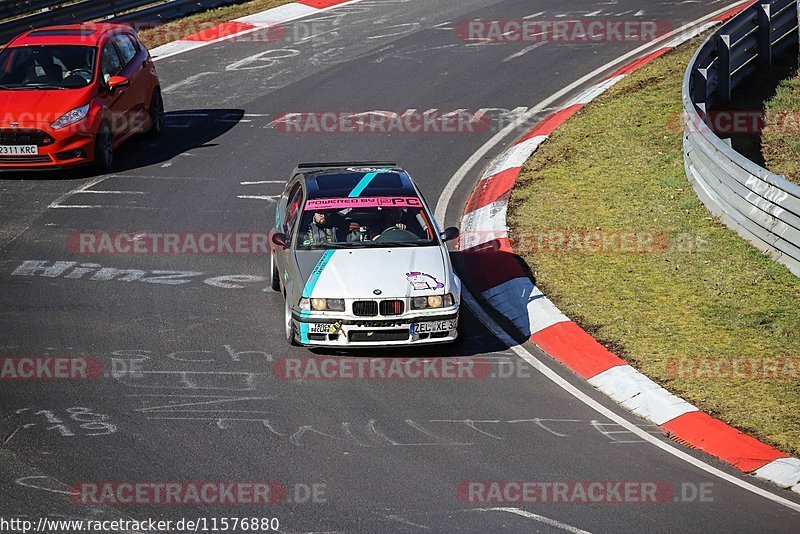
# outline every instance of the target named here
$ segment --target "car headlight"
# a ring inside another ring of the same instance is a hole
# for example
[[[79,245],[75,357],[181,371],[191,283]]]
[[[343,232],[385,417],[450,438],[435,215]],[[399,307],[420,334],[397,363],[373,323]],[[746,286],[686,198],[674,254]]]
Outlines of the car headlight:
[[[86,105],[76,108],[64,114],[51,124],[52,128],[57,130],[76,123],[86,118],[90,108],[90,104],[86,104]]]
[[[428,306],[432,308],[441,308],[443,305],[443,297],[441,296],[435,295],[437,296],[429,296],[427,300],[428,302]]]
[[[412,300],[412,308],[415,309],[423,309],[427,307],[427,297],[414,297]]]
[[[425,297],[414,297],[411,302],[412,304],[412,309],[421,309],[449,307],[453,306],[454,302],[454,296],[450,293],[445,295],[437,295]]]
[[[300,309],[306,311],[312,310],[317,311],[344,311],[345,307],[344,299],[333,299],[315,298],[309,299],[303,298],[300,302]]]

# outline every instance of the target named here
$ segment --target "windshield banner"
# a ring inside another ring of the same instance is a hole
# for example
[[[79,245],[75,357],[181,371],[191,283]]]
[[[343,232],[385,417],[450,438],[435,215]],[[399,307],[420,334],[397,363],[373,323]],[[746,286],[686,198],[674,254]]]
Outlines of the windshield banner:
[[[344,198],[312,199],[307,202],[305,206],[305,211],[313,211],[334,209],[339,210],[350,208],[391,207],[405,208],[412,207],[421,208],[422,204],[420,199],[415,197],[356,197],[354,198]]]

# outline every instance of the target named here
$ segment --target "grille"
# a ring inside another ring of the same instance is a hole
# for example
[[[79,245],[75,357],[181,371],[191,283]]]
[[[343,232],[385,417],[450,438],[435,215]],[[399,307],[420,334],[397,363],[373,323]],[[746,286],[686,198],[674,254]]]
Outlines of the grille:
[[[385,330],[383,331],[351,331],[349,334],[350,341],[355,343],[362,342],[372,342],[395,341],[405,341],[409,339],[409,330]]]
[[[51,144],[55,141],[51,136],[44,132],[39,130],[17,129],[2,129],[0,132],[0,145],[9,145],[13,146],[26,145],[46,146]]]
[[[384,316],[393,316],[402,315],[404,311],[404,302],[401,300],[386,300],[380,302],[380,314]]]
[[[353,304],[353,314],[357,316],[374,316],[378,315],[378,303],[374,301],[355,301]]]
[[[0,156],[0,163],[50,163],[51,159],[47,156]]]

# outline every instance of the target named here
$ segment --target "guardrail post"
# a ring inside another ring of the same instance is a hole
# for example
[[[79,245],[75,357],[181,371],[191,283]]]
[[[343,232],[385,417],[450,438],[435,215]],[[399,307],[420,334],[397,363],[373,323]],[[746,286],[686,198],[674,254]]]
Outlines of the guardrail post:
[[[693,70],[692,77],[693,81],[692,100],[698,106],[702,105],[705,109],[708,98],[708,68],[699,68]]]
[[[758,22],[759,26],[758,31],[759,61],[762,67],[767,69],[772,67],[773,63],[772,36],[772,26],[771,5],[762,1],[757,11],[758,15]]]
[[[800,1],[798,1],[797,4],[797,19],[799,24],[798,25],[798,42],[800,45]],[[800,50],[799,48],[798,56],[798,60],[800,63]]]
[[[717,52],[718,56],[717,69],[718,86],[717,91],[722,102],[727,103],[731,102],[732,94],[731,51],[731,35],[717,35]]]

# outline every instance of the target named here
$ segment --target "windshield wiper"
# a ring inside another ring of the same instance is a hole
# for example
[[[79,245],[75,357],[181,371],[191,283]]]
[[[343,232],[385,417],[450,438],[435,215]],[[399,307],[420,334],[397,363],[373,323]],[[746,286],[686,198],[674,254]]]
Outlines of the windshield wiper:
[[[24,86],[24,88],[29,89],[34,89],[55,90],[64,90],[67,88],[65,87],[53,85],[31,85],[29,86]]]
[[[313,245],[308,245],[309,248],[314,250],[335,249],[342,249],[349,248],[347,247],[353,243],[327,243],[323,244]]]

